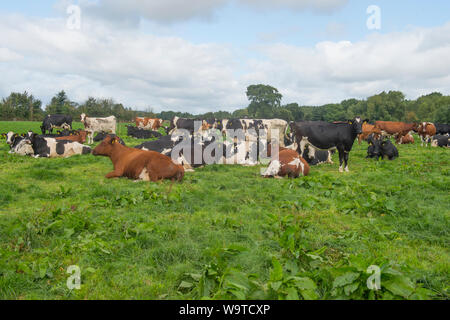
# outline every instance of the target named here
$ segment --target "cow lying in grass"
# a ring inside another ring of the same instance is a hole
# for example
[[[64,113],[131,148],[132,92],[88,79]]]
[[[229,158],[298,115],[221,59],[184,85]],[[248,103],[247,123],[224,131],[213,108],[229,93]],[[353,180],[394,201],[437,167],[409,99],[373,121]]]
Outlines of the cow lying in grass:
[[[31,144],[34,152],[34,157],[39,158],[39,157],[50,158],[66,158],[70,157],[74,155],[83,155],[91,153],[91,148],[80,143],[72,141],[64,140],[58,140],[54,138],[45,138],[40,136],[36,134],[32,134],[29,138],[25,139]]]
[[[369,137],[369,145],[367,153],[368,154],[366,158],[374,158],[378,160],[379,160],[379,158],[383,159],[386,157],[390,160],[394,160],[394,159],[399,157],[398,149],[395,147],[389,139],[382,141],[381,139],[377,139],[372,137]]]
[[[264,177],[274,177],[276,178],[288,176],[290,178],[296,178],[300,176],[308,176],[310,168],[307,162],[294,150],[284,148],[280,147],[278,160],[272,160],[269,165],[268,169],[261,175]]]
[[[184,176],[184,168],[180,165],[174,163],[171,158],[154,151],[148,151],[127,147],[120,144],[118,137],[114,138],[108,136],[91,152],[95,156],[106,156],[110,158],[115,169],[104,177],[111,178],[125,177],[136,180],[151,181],[155,182],[160,180],[167,179],[174,181],[181,181]]]

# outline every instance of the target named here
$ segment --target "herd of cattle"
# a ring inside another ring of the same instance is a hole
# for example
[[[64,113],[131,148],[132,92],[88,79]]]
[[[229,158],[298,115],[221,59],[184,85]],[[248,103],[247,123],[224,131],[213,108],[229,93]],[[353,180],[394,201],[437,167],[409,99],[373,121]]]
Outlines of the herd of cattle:
[[[84,126],[84,130],[72,130],[72,117],[64,115],[48,115],[43,121],[41,128],[42,134],[30,132],[21,135],[11,132],[3,134],[10,147],[10,153],[40,157],[69,157],[75,155],[90,154],[109,157],[113,163],[114,171],[106,175],[107,178],[126,177],[137,180],[156,181],[163,179],[181,180],[187,170],[214,163],[223,164],[256,165],[266,160],[270,162],[266,170],[261,174],[265,177],[295,177],[308,175],[311,166],[323,163],[332,163],[331,156],[333,152],[338,151],[340,164],[339,172],[348,171],[349,154],[357,137],[359,142],[365,141],[369,143],[367,158],[386,158],[393,160],[399,156],[398,150],[389,138],[394,137],[397,144],[415,143],[411,132],[416,132],[422,140],[422,146],[450,147],[450,126],[445,124],[376,121],[373,125],[359,117],[345,122],[302,121],[289,123],[279,119],[264,120],[260,119],[202,120],[174,118],[168,127],[163,127],[162,119],[136,118],[136,126],[127,126],[127,135],[139,139],[157,139],[145,142],[133,148],[127,147],[122,139],[116,135],[117,122],[115,117],[100,118],[88,117],[83,113],[80,119]],[[94,149],[86,145],[98,141],[102,142]],[[162,126],[168,135],[163,135],[158,131]],[[63,130],[53,135],[54,127]]]

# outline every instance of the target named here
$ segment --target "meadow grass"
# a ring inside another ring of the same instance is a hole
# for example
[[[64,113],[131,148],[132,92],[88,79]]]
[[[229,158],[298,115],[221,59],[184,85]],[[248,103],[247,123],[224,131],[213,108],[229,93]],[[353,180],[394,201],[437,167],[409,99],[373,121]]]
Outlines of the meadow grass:
[[[239,284],[255,279],[265,293],[278,288],[275,284],[278,260],[284,273],[291,269],[292,258],[286,253],[291,247],[324,260],[329,268],[340,268],[350,257],[359,257],[365,263],[364,268],[381,260],[400,265],[412,281],[433,292],[433,298],[448,299],[449,272],[450,150],[438,148],[422,148],[420,144],[399,146],[400,158],[394,161],[377,161],[365,159],[368,144],[356,145],[350,155],[350,173],[339,173],[337,153],[333,157],[335,164],[313,167],[308,177],[291,180],[264,179],[259,176],[261,166],[251,167],[211,165],[186,174],[182,183],[162,182],[158,183],[136,182],[125,179],[106,180],[103,176],[113,169],[109,159],[90,155],[61,159],[37,159],[8,154],[9,147],[2,141],[0,148],[0,299],[187,299],[204,297],[211,298],[268,298],[267,294],[251,295],[247,289],[238,290]],[[30,129],[39,133],[39,122],[0,122],[0,132],[14,131],[21,133]],[[81,267],[81,290],[69,290],[66,285],[67,269],[71,264]],[[325,290],[329,284],[317,280],[317,298],[332,298],[333,294]],[[237,278],[244,275],[245,280],[235,280],[236,287],[224,292],[223,278],[227,275]],[[125,124],[120,124],[119,133],[129,146],[139,145],[142,141],[126,137]],[[223,272],[223,277],[206,290],[204,280],[217,272]],[[284,245],[290,236],[289,228],[295,227],[295,244]],[[301,271],[311,272],[310,278],[319,277],[321,266]],[[81,128],[81,123],[74,123],[74,129]],[[287,296],[293,292],[286,288]],[[368,298],[362,295],[355,298]]]

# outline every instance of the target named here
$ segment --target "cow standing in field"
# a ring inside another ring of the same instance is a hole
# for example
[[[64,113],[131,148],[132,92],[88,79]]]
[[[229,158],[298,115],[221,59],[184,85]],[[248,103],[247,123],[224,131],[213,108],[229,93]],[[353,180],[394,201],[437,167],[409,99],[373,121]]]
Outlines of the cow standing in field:
[[[359,116],[354,119],[344,123],[331,123],[319,121],[308,121],[291,123],[291,132],[294,137],[294,142],[297,143],[299,154],[303,154],[306,146],[321,150],[330,150],[337,149],[339,153],[339,157],[340,163],[339,172],[349,171],[348,164],[349,154],[352,148],[357,135],[362,133],[362,126],[363,122],[369,122],[369,120],[362,120]]]
[[[106,175],[106,178],[112,178],[125,177],[136,180],[151,181],[155,182],[160,180],[167,179],[181,181],[184,176],[184,170],[182,166],[175,163],[169,157],[153,151],[146,151],[127,147],[120,144],[117,138],[113,138],[108,136],[91,152],[95,156],[106,156],[110,158],[114,166],[114,170]]]
[[[429,139],[436,135],[436,128],[433,123],[427,122],[422,122],[419,127],[418,129],[418,133],[422,141],[422,147],[425,142],[425,148],[426,146],[427,148]]]
[[[135,120],[136,126],[137,128],[146,129],[157,130],[162,126],[163,120],[161,119],[154,118],[140,117],[136,117]]]
[[[73,118],[69,115],[47,115],[44,119],[41,128],[42,133],[44,136],[47,130],[50,134],[53,132],[53,128],[61,128],[65,130],[71,130],[72,128],[72,124]]]
[[[391,122],[392,121],[376,121],[375,124],[373,131],[377,133],[381,132],[382,136],[387,137],[385,136],[390,137],[400,133],[406,134],[407,133],[413,131],[417,132],[418,127],[417,123]]]
[[[83,113],[81,116],[81,121],[84,125],[85,129],[88,134],[88,144],[93,144],[93,136],[95,132],[105,132],[115,134],[116,132],[116,126],[117,122],[115,116],[111,116],[106,118],[96,118],[88,117]]]

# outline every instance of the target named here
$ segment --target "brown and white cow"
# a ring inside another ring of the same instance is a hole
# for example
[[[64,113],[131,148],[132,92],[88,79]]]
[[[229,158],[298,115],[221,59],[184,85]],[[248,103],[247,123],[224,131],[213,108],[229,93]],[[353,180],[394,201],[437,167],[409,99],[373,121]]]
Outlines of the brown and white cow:
[[[283,148],[281,146],[278,157],[278,160],[272,160],[269,165],[269,167],[262,174],[263,177],[274,177],[276,178],[288,176],[290,178],[296,178],[300,176],[300,175],[305,176],[309,175],[310,168],[307,162],[294,150]]]
[[[115,116],[112,116],[104,118],[96,118],[88,117],[83,113],[81,116],[81,122],[83,123],[88,136],[88,144],[93,144],[93,137],[94,133],[99,132],[103,132],[115,134],[116,132],[116,126],[117,122]]]
[[[151,181],[155,182],[160,180],[167,179],[174,181],[181,181],[184,176],[184,168],[180,165],[173,162],[171,158],[154,151],[148,151],[127,147],[120,144],[118,137],[107,136],[91,153],[95,156],[106,156],[110,158],[114,166],[114,170],[106,175],[106,178],[112,178],[125,177],[136,180]]]
[[[136,127],[144,129],[158,130],[162,125],[163,121],[164,120],[156,118],[140,117],[136,117],[135,119]]]
[[[400,133],[395,136],[395,140],[397,144],[414,144],[415,142],[414,138],[411,134],[407,133],[406,134]]]
[[[429,139],[436,135],[436,128],[433,123],[427,122],[422,122],[419,127],[418,129],[418,133],[422,141],[422,147],[425,142],[425,145],[427,148]]]

